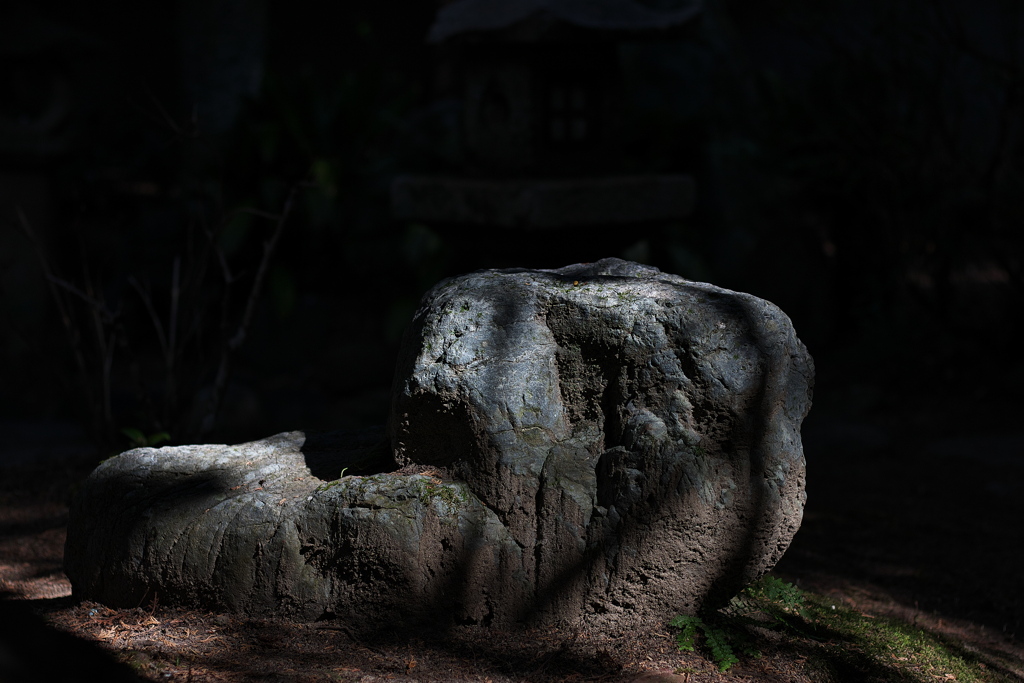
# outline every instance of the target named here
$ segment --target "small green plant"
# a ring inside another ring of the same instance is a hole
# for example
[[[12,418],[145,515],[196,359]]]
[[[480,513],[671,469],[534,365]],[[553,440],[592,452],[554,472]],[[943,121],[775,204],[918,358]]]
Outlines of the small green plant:
[[[784,628],[791,629],[795,628],[783,616],[787,614],[803,615],[804,594],[800,589],[775,577],[767,576],[747,587],[724,608],[718,612],[713,620],[706,621],[700,617],[682,615],[670,622],[672,627],[680,629],[677,639],[679,650],[695,652],[698,637],[703,636],[704,644],[721,672],[725,672],[740,661],[738,653],[757,658],[760,654],[752,645],[744,627],[752,624],[764,627],[764,623],[753,620],[750,615],[758,612],[768,615]]]
[[[136,428],[121,428],[121,433],[129,439],[132,448],[149,447],[154,447],[170,441],[170,437],[169,433],[162,431],[148,435]]]
[[[804,615],[805,593],[792,584],[772,576],[766,576],[745,589],[741,595],[745,595],[755,599],[766,601],[780,608],[785,612]]]
[[[680,650],[685,651],[695,652],[698,635],[703,635],[705,644],[710,652],[713,660],[721,672],[725,672],[740,661],[733,648],[733,643],[736,639],[734,634],[725,627],[709,624],[699,617],[685,615],[674,618],[671,623],[673,627],[681,629],[677,637],[677,644]]]

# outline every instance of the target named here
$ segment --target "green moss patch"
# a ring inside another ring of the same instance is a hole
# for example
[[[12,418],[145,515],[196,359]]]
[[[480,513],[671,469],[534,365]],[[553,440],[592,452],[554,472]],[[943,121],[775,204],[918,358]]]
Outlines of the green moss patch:
[[[891,617],[866,614],[837,603],[830,598],[801,590],[777,578],[768,576],[748,587],[726,607],[712,614],[679,617],[670,624],[678,631],[677,641],[681,650],[700,651],[724,671],[760,656],[762,651],[797,657],[812,680],[835,682],[854,680],[888,681],[905,683],[944,680],[964,682],[1010,682],[1018,679],[1000,671],[998,662],[985,661],[984,655],[972,652],[944,636]]]

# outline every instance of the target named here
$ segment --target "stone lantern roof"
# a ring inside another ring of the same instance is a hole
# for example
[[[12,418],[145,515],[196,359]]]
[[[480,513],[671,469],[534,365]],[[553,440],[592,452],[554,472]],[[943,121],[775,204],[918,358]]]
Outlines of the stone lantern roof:
[[[685,24],[694,18],[702,9],[704,0],[665,0],[658,2],[631,0],[457,0],[446,5],[440,10],[428,36],[428,43],[440,43],[466,35],[482,32],[504,32],[507,40],[541,40],[544,27],[559,23],[584,29],[613,32],[644,32],[669,30]]]

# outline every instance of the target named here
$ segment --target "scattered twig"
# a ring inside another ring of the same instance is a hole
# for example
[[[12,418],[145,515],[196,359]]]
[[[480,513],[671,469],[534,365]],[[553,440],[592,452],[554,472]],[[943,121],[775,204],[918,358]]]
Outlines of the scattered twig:
[[[351,628],[343,624],[317,624],[314,628],[318,630],[326,630],[339,631],[345,633],[357,646],[362,647],[380,655],[384,656],[385,652],[364,642],[355,634]]]

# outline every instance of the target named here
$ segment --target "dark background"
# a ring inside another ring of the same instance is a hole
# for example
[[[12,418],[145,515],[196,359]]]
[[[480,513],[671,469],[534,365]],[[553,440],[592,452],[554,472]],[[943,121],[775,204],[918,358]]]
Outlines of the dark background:
[[[625,41],[618,49],[626,113],[616,163],[623,173],[690,173],[696,179],[696,210],[684,221],[622,229],[616,236],[487,230],[455,232],[390,217],[389,184],[398,173],[461,173],[465,166],[459,135],[458,73],[436,67],[442,53],[423,42],[437,8],[432,2],[332,3],[298,0],[140,2],[18,1],[0,10],[0,420],[15,444],[86,435],[104,457],[133,444],[126,428],[148,437],[167,431],[171,442],[248,440],[288,429],[354,427],[385,422],[393,365],[401,334],[423,292],[442,277],[493,266],[551,267],[616,255],[771,300],[789,314],[819,368],[814,416],[915,415],[914,430],[1017,432],[1024,369],[1018,349],[1024,309],[1021,251],[1024,229],[1024,8],[1018,2],[710,0],[701,22],[683,34]],[[263,247],[286,212],[280,238],[261,278]],[[241,325],[245,341],[225,353]],[[217,401],[216,422],[202,422]]]

